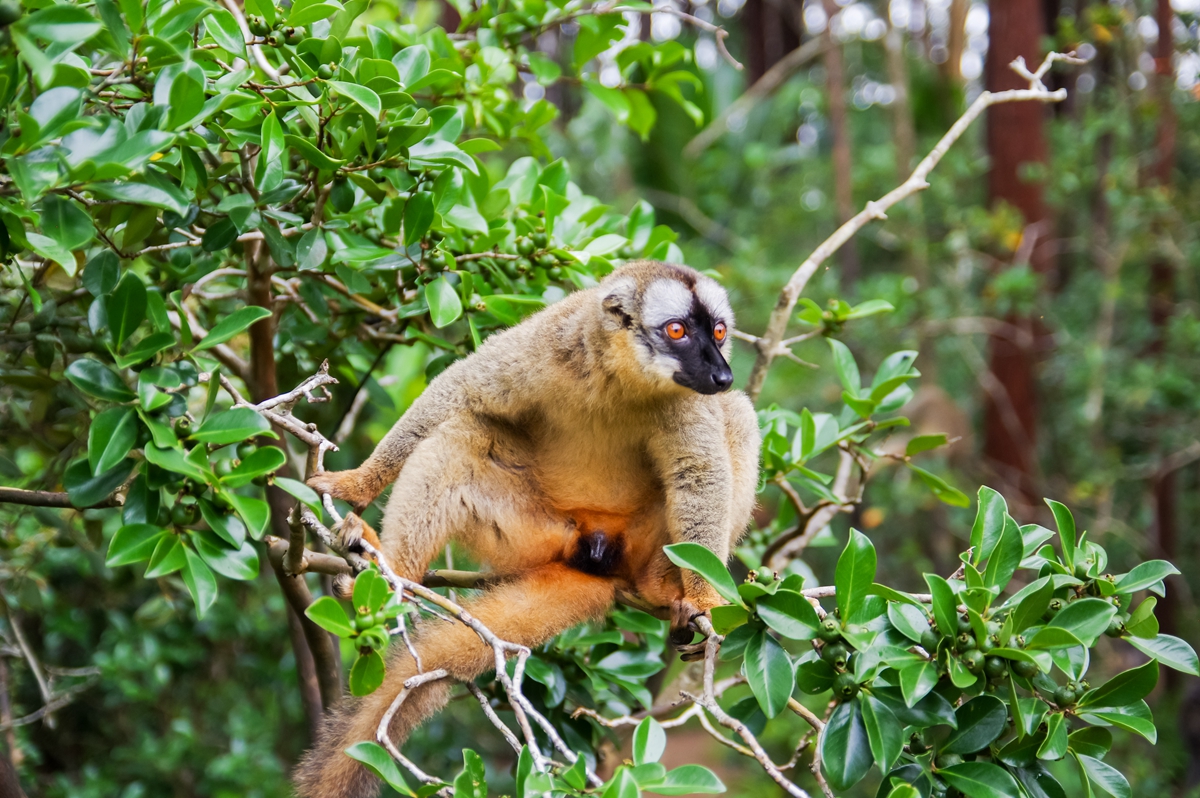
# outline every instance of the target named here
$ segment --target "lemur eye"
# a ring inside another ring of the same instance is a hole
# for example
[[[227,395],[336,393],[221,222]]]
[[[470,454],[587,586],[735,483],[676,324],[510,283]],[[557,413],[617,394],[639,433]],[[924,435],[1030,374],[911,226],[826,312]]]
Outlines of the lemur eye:
[[[686,333],[686,330],[683,324],[679,322],[671,322],[666,325],[665,330],[669,338],[676,340],[682,339]]]
[[[713,334],[716,341],[721,343],[726,338],[727,330],[725,323],[717,323],[714,328]]]

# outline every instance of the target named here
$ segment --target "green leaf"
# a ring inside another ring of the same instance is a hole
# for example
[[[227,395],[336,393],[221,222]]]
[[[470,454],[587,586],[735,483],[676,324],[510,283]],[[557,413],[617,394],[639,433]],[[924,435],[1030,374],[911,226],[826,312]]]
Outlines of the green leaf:
[[[863,719],[860,702],[857,697],[849,701],[838,704],[829,718],[820,739],[820,753],[824,772],[831,787],[836,791],[846,791],[861,780],[871,768],[873,762],[868,735]]]
[[[882,772],[887,772],[899,756],[903,748],[902,725],[884,703],[869,695],[864,695],[860,700],[861,711],[871,750],[876,763]]]
[[[69,250],[52,238],[28,231],[25,235],[27,242],[32,250],[44,258],[60,265],[69,276],[74,276],[76,266],[75,259]]]
[[[1070,510],[1064,505],[1054,500],[1046,499],[1046,503],[1050,508],[1054,516],[1060,539],[1063,555],[1063,562],[1070,572],[1074,570],[1075,549],[1077,544],[1076,526]]]
[[[827,691],[831,688],[836,677],[836,673],[830,665],[821,659],[800,662],[796,670],[796,679],[799,689],[810,695],[818,695]]]
[[[238,515],[244,523],[251,537],[258,541],[265,533],[270,521],[270,507],[264,500],[229,492],[221,493],[234,507]]]
[[[1123,638],[1136,648],[1161,663],[1178,671],[1194,675],[1200,675],[1196,653],[1188,643],[1177,637],[1165,634],[1160,634],[1152,638],[1147,639],[1131,637]]]
[[[279,187],[283,180],[286,162],[286,146],[282,128],[274,110],[263,120],[260,133],[262,150],[258,156],[255,181],[260,192],[265,193]]]
[[[106,299],[108,323],[114,344],[118,347],[129,337],[145,318],[147,303],[145,286],[140,277],[131,271],[126,271],[116,288]]]
[[[123,368],[131,367],[150,359],[160,352],[174,345],[176,340],[173,334],[165,332],[155,332],[143,338],[130,350],[124,355],[117,356],[117,365]]]
[[[755,604],[757,614],[767,625],[785,637],[796,640],[810,640],[816,637],[820,628],[820,621],[810,602],[802,595],[794,591],[781,589],[774,594],[763,596]]]
[[[1139,734],[1153,744],[1157,741],[1157,729],[1153,721],[1152,715],[1145,701],[1141,700],[1120,708],[1081,711],[1081,717],[1091,723],[1099,721]]]
[[[352,637],[355,633],[344,610],[337,600],[330,596],[322,596],[314,601],[305,611],[305,615],[318,626],[340,637]]]
[[[965,754],[974,753],[985,748],[1002,734],[1007,724],[1007,710],[1002,700],[990,695],[980,695],[966,702],[955,711],[958,726],[943,743],[939,750],[943,752]]]
[[[779,643],[764,630],[760,629],[750,637],[745,649],[743,670],[750,688],[767,718],[774,718],[786,706],[795,686],[793,667],[790,659]]]
[[[672,769],[660,780],[640,785],[647,792],[664,795],[719,794],[725,792],[726,787],[716,775],[706,767],[695,764],[689,764]]]
[[[1118,770],[1096,758],[1082,754],[1075,754],[1076,758],[1090,782],[1115,798],[1132,798],[1133,794],[1126,778]]]
[[[333,171],[346,162],[342,159],[334,159],[318,148],[306,138],[285,133],[283,137],[285,145],[289,148],[293,149],[307,162],[323,171]]]
[[[137,205],[145,205],[171,211],[182,217],[186,216],[188,204],[182,194],[176,195],[163,188],[143,183],[130,182],[120,183],[93,183],[82,188],[100,198]]]
[[[1117,593],[1131,593],[1154,585],[1171,575],[1180,574],[1179,570],[1170,563],[1163,560],[1153,560],[1139,564],[1119,579],[1116,584]]]
[[[336,0],[324,0],[320,2],[305,2],[298,0],[292,7],[286,23],[291,26],[302,26],[309,25],[314,22],[328,18],[344,10],[344,6]]]
[[[945,781],[971,798],[1022,798],[1022,794],[1016,782],[1009,773],[997,765],[985,762],[965,762],[948,768],[939,769],[938,773]]]
[[[379,572],[372,570],[365,570],[355,578],[353,592],[353,605],[360,614],[367,614],[377,612],[387,601],[391,591],[386,581]]]
[[[101,474],[113,468],[125,458],[136,442],[138,426],[137,417],[132,408],[124,407],[116,407],[105,411],[97,415],[90,426],[88,434],[88,459],[93,474]]]
[[[941,478],[923,469],[909,463],[908,467],[921,479],[934,495],[943,502],[952,506],[961,507],[969,507],[970,501],[966,495]]]
[[[372,650],[365,654],[360,652],[351,669],[349,677],[349,686],[351,694],[355,696],[365,696],[373,692],[382,684],[385,670],[384,661],[379,652]]]
[[[886,312],[890,312],[894,310],[894,306],[882,299],[875,299],[866,301],[855,306],[849,313],[844,316],[844,319],[851,320],[862,318]]]
[[[105,562],[106,567],[115,567],[140,562],[150,558],[162,537],[170,534],[155,525],[141,523],[125,525],[117,530],[110,542]]]
[[[257,321],[271,317],[271,311],[258,306],[249,306],[240,309],[229,315],[213,327],[209,332],[195,347],[193,351],[200,351],[228,341],[248,328]]]
[[[1078,730],[1069,734],[1069,747],[1073,752],[1084,754],[1098,758],[1105,756],[1112,747],[1113,740],[1111,732],[1106,728],[1090,726]]]
[[[726,567],[714,553],[706,547],[695,543],[679,543],[664,546],[664,551],[668,558],[678,567],[693,571],[705,579],[726,601],[739,606],[744,606],[732,577]]]
[[[1088,647],[1094,645],[1096,638],[1108,628],[1110,622],[1117,612],[1117,608],[1106,600],[1095,598],[1083,598],[1070,603],[1054,616],[1048,627],[1056,627],[1065,629],[1071,633]]]
[[[1047,734],[1037,751],[1037,758],[1042,760],[1053,761],[1061,759],[1066,755],[1068,746],[1068,730],[1065,717],[1062,713],[1051,713],[1047,719]]]
[[[313,489],[299,481],[284,477],[276,477],[274,481],[275,486],[285,491],[305,504],[319,516],[322,511],[321,499]]]
[[[835,577],[836,599],[843,619],[849,619],[856,615],[870,593],[874,580],[876,569],[876,553],[874,547],[868,538],[856,529],[851,528],[847,544],[839,558],[836,568]]]
[[[934,662],[926,661],[913,663],[903,667],[899,671],[901,689],[906,703],[909,707],[913,707],[937,685],[939,677],[937,666]]]
[[[93,473],[87,459],[79,459],[72,463],[64,473],[63,482],[72,505],[78,508],[88,508],[100,503],[124,483],[137,463],[133,458],[126,458],[107,471],[97,474]]]
[[[185,545],[186,566],[183,570],[183,578],[196,606],[198,618],[202,619],[217,598],[218,588],[215,578],[211,571],[199,555]]]
[[[462,315],[463,309],[462,303],[457,291],[449,282],[443,274],[425,286],[425,295],[430,311],[430,317],[435,327],[440,328],[444,327],[456,320]]]
[[[636,765],[658,762],[665,750],[667,741],[666,732],[658,722],[652,717],[647,717],[639,723],[635,730],[632,743],[634,761]]]
[[[255,436],[270,432],[270,424],[259,413],[247,407],[236,407],[212,415],[189,437],[193,440],[203,443],[222,445],[239,442]]]
[[[1010,614],[1009,619],[1012,623],[1012,632],[1019,633],[1038,622],[1045,613],[1055,589],[1053,581],[1049,576],[1039,580],[1041,585],[1024,597]]]
[[[435,209],[431,192],[414,192],[406,201],[403,214],[404,240],[406,246],[411,246],[421,240],[429,229],[434,219]]]
[[[85,8],[71,5],[51,5],[40,9],[27,17],[23,22],[24,30],[40,39],[58,44],[71,45],[81,44],[100,31],[102,25]]]
[[[1032,650],[1052,650],[1076,647],[1084,644],[1069,630],[1060,627],[1048,626],[1039,630],[1028,642],[1026,648]]]
[[[984,585],[998,593],[1006,587],[1023,559],[1023,539],[1019,526],[1011,517],[1005,514],[1003,522],[1003,531],[999,540],[988,556],[986,569],[983,575]]]
[[[898,603],[890,602],[887,608],[888,619],[894,627],[914,643],[920,643],[924,632],[930,628],[925,611],[906,603]]]
[[[1081,710],[1089,708],[1121,707],[1145,698],[1156,686],[1159,676],[1159,666],[1157,661],[1151,660],[1141,666],[1122,672],[1099,687],[1086,692],[1078,701],[1078,705]]]
[[[235,488],[247,484],[257,477],[266,474],[274,473],[286,463],[286,456],[282,449],[274,446],[266,446],[257,449],[247,457],[227,475],[221,478],[221,483],[228,487]]]
[[[402,795],[415,796],[414,792],[408,786],[396,762],[384,748],[375,742],[364,741],[355,744],[346,749],[344,753],[351,758],[361,763],[376,776]]]
[[[909,457],[944,446],[947,442],[947,436],[944,432],[935,434],[920,435],[910,439],[906,446],[905,455]]]
[[[188,124],[204,106],[205,98],[205,80],[203,71],[195,64],[189,64],[175,76],[170,85],[167,127],[171,129],[178,129]]]
[[[42,229],[62,247],[69,251],[79,249],[91,241],[95,234],[95,227],[90,217],[75,202],[54,194],[46,194],[42,201]],[[70,258],[70,274],[75,267],[74,258]]]
[[[327,81],[327,85],[333,88],[340,95],[350,100],[357,105],[369,116],[377,119],[383,110],[379,96],[373,91],[367,87],[351,83],[339,81]]]
[[[845,344],[830,337],[828,341],[832,351],[835,369],[842,385],[846,392],[853,398],[858,398],[862,388],[860,374],[853,355]]]
[[[620,767],[601,795],[601,798],[640,798],[639,788],[633,776],[628,768]],[[534,794],[539,795],[542,793],[534,793],[527,788],[526,797],[531,798]]]
[[[973,553],[972,562],[977,565],[989,556],[1000,539],[1004,529],[1004,520],[1007,514],[1007,506],[1003,497],[996,491],[986,486],[981,486],[978,492],[978,508],[971,532],[970,543]]]
[[[957,601],[953,589],[947,581],[939,575],[926,573],[924,577],[932,596],[932,605],[937,626],[943,636],[953,636],[957,634]]]
[[[718,634],[725,635],[734,629],[746,623],[749,619],[749,613],[747,609],[739,606],[726,604],[713,607],[710,612],[714,629]]]
[[[454,781],[454,798],[487,798],[487,787],[485,775],[485,768],[481,757],[475,751],[465,748],[462,752],[464,764],[463,769]],[[580,773],[575,768],[571,768],[563,774],[566,779],[569,772],[572,776]],[[579,786],[584,786],[586,782],[585,778]]]
[[[243,541],[239,548],[231,548],[213,533],[204,529],[189,534],[197,552],[212,570],[230,579],[246,581],[255,579],[259,573],[259,559],[257,551],[251,541]]]
[[[179,536],[167,533],[160,535],[144,575],[146,579],[159,578],[177,572],[186,566],[186,555],[185,548]]]
[[[244,40],[240,28],[230,12],[222,8],[214,8],[204,19],[205,28],[209,35],[224,49],[231,53],[245,57],[246,53]]]

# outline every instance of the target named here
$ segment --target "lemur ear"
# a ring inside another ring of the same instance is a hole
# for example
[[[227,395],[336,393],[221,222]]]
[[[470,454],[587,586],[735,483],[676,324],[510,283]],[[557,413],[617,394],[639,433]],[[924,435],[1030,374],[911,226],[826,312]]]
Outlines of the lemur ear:
[[[620,279],[611,284],[602,299],[602,306],[606,312],[608,320],[616,326],[627,329],[633,327],[633,315],[636,293],[636,283],[631,279]]]

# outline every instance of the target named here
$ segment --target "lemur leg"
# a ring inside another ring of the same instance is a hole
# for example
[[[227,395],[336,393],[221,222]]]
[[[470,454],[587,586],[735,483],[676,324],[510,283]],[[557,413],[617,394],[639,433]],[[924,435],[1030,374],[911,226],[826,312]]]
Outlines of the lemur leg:
[[[503,640],[532,647],[539,645],[563,630],[581,622],[602,617],[615,598],[613,579],[584,574],[557,562],[534,570],[521,578],[498,585],[464,605],[467,611]],[[347,700],[325,721],[316,746],[303,757],[294,779],[300,798],[367,798],[377,793],[378,781],[359,764],[342,753],[357,741],[374,740],[379,723],[402,687],[404,681],[417,673],[415,664],[404,646],[393,646],[383,685],[367,698]],[[494,651],[462,623],[439,621],[423,625],[413,641],[426,672],[444,667],[458,681],[472,680],[495,667]],[[438,712],[450,697],[451,682],[443,680],[415,688],[406,698],[389,729],[392,738],[399,746],[423,720]]]
[[[521,573],[557,558],[573,531],[568,520],[555,513],[543,498],[531,470],[521,466],[521,452],[504,433],[486,424],[465,420],[448,422],[414,449],[393,489],[383,520],[380,537],[384,554],[397,573],[419,581],[431,561],[440,554],[449,540],[461,541],[476,558],[501,574]]]

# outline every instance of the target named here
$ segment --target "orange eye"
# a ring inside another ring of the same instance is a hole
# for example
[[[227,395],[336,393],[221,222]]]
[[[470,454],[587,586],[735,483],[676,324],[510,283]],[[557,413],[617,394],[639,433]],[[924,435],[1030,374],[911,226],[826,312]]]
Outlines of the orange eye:
[[[716,341],[719,342],[723,342],[727,333],[727,329],[725,323],[718,323],[714,328],[713,334]]]
[[[681,340],[687,332],[683,324],[678,322],[671,322],[666,325],[665,330],[669,337],[674,340]]]

